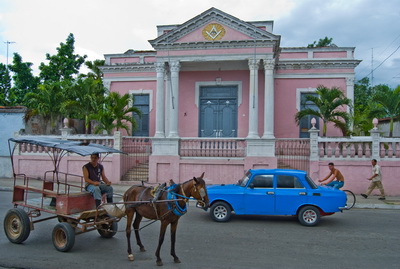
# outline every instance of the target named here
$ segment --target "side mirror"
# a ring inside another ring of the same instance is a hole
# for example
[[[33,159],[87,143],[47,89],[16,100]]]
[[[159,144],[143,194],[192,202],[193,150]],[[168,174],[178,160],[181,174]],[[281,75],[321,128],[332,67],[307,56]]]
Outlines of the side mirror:
[[[250,183],[249,186],[250,189],[254,189],[254,184],[252,183]]]

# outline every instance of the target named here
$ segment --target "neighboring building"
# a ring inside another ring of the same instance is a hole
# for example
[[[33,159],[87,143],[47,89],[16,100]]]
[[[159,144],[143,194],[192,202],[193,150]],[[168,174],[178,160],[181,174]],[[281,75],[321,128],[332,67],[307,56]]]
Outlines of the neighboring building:
[[[12,171],[10,158],[10,154],[8,144],[8,139],[14,137],[15,132],[19,132],[25,128],[25,124],[23,119],[27,108],[18,106],[16,107],[6,107],[0,106],[0,142],[0,177],[12,177]]]
[[[390,131],[390,118],[383,118],[379,119],[378,129],[380,130],[382,136],[389,137]],[[395,137],[400,137],[400,123],[397,117],[395,119],[394,117],[393,128],[393,132],[392,136]]]
[[[354,47],[336,47],[308,48],[304,47],[286,48],[280,47],[281,36],[273,34],[273,21],[246,22],[214,8],[210,9],[180,25],[163,25],[157,27],[158,37],[149,41],[155,51],[141,51],[129,50],[121,54],[105,54],[106,64],[101,69],[104,73],[104,84],[111,90],[122,94],[129,93],[135,95],[135,103],[144,113],[139,123],[140,128],[132,133],[137,136],[153,137],[153,152],[150,158],[150,180],[160,181],[169,176],[186,177],[190,172],[210,169],[214,172],[219,169],[225,171],[232,167],[230,161],[235,160],[234,170],[241,172],[245,169],[259,167],[276,167],[275,142],[277,138],[294,138],[309,137],[310,119],[303,120],[298,127],[293,119],[297,111],[311,105],[300,102],[306,94],[313,94],[318,86],[339,87],[349,99],[354,99],[354,86],[355,68],[361,61],[354,59]],[[182,149],[187,145],[181,143],[189,138],[206,139],[229,138],[246,141],[245,153],[236,158],[229,156],[218,160],[219,168],[215,170],[209,167],[216,163],[208,158],[188,160],[182,157]],[[341,136],[341,131],[329,126],[327,136]]]

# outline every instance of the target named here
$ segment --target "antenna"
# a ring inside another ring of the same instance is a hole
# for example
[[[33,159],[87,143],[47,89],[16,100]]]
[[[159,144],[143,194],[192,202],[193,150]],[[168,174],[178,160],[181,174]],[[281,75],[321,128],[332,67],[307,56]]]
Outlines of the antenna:
[[[8,71],[8,61],[9,49],[9,45],[17,42],[9,41],[5,41],[7,42],[4,42],[7,46],[6,62],[6,67]]]

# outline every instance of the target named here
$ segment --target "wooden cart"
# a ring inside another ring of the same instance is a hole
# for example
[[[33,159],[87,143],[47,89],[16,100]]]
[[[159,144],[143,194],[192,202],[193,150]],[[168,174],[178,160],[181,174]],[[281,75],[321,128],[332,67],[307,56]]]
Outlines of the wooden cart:
[[[38,137],[30,137],[26,138],[9,138],[9,146],[14,178],[12,202],[15,208],[8,210],[4,220],[4,230],[9,241],[18,244],[23,242],[28,238],[36,223],[55,218],[60,222],[53,228],[52,237],[54,247],[58,250],[64,252],[68,251],[73,247],[75,240],[75,235],[93,230],[97,230],[102,237],[111,238],[117,233],[119,217],[110,216],[103,208],[96,208],[92,195],[84,189],[85,183],[82,176],[65,173],[58,171],[59,165],[62,158],[67,153],[74,153],[84,156],[97,153],[101,154],[122,153],[118,150],[98,144]],[[14,164],[14,153],[17,147],[27,144],[39,148],[41,152],[46,153],[50,156],[54,165],[54,170],[44,172],[43,177],[31,177],[25,174],[16,174]]]

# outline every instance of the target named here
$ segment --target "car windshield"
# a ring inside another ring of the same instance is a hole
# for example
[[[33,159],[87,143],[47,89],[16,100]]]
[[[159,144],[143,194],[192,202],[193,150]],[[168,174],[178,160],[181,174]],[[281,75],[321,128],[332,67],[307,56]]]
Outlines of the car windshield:
[[[251,176],[251,174],[249,171],[239,180],[238,181],[236,185],[244,187],[246,186]]]
[[[308,183],[312,189],[317,189],[318,187],[312,179],[311,179],[307,174],[306,179]]]

